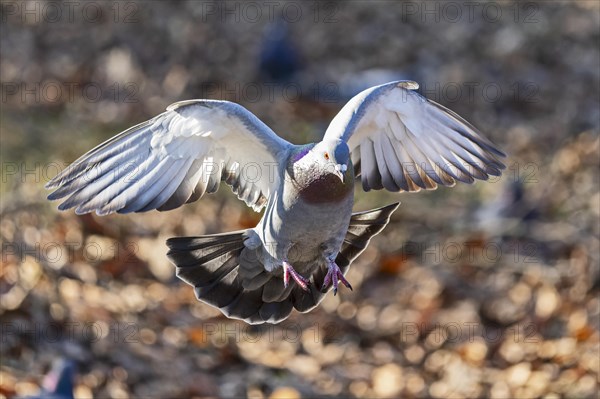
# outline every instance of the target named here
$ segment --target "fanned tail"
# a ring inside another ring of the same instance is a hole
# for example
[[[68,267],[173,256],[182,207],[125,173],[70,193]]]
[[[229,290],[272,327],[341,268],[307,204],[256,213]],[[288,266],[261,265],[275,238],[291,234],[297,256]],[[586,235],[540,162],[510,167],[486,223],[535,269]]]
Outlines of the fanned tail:
[[[255,233],[250,229],[235,232],[195,237],[180,237],[167,240],[169,258],[176,267],[176,275],[185,282],[193,286],[198,299],[219,309],[228,317],[243,320],[250,324],[277,323],[287,318],[294,308],[301,312],[308,312],[319,304],[326,295],[317,288],[322,286],[326,271],[325,265],[320,265],[312,275],[309,293],[302,290],[298,285],[291,284],[285,289],[280,273],[271,273],[266,271],[260,259],[261,247],[250,249],[254,245],[244,245],[247,240],[253,240]],[[353,260],[366,248],[371,238],[383,230],[392,214],[399,204],[397,203],[382,208],[353,214],[342,248],[335,261],[345,275]]]

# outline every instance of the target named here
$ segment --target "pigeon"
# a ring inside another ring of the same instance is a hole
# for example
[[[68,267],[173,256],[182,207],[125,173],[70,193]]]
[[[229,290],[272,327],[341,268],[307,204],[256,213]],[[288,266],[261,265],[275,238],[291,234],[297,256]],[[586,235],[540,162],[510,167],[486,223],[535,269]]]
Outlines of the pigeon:
[[[54,361],[51,370],[45,375],[40,392],[35,395],[25,397],[28,399],[74,399],[74,384],[75,364],[72,360],[59,359]]]
[[[365,212],[353,213],[355,179],[360,179],[364,191],[385,189],[394,192],[414,192],[499,176],[505,167],[501,159],[506,155],[467,122],[452,111],[420,95],[416,81],[395,81],[367,89],[353,97],[332,120],[320,142],[296,146],[281,138],[249,111],[236,103],[214,100],[191,100],[178,102],[168,107],[164,113],[128,129],[88,152],[48,182],[47,189],[56,189],[47,197],[51,200],[63,199],[59,210],[74,208],[77,214],[95,212],[99,215],[157,210],[168,211],[215,192],[223,180],[254,211],[265,211],[256,227],[228,233],[167,239],[168,257],[175,266],[177,276],[192,286],[198,299],[221,310],[226,317],[243,320],[250,324],[277,323],[287,318],[293,310],[307,312],[316,307],[331,288],[336,295],[340,285],[353,289],[345,276],[351,264],[367,246],[370,240],[386,226],[398,203]]]

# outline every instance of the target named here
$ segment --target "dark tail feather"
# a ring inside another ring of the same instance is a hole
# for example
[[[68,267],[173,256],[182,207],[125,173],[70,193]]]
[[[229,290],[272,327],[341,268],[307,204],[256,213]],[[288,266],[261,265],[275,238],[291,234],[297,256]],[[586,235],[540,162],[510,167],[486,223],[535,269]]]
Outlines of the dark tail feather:
[[[400,203],[396,203],[377,209],[353,214],[351,218],[349,227],[341,250],[335,261],[345,274],[345,268],[365,250],[372,237],[381,232],[389,222],[391,215],[398,207]]]
[[[251,229],[229,233],[195,237],[180,237],[167,240],[167,244],[170,249],[167,255],[176,267],[176,276],[193,286],[198,299],[218,308],[227,316],[231,318],[241,319],[251,324],[276,323],[286,319],[294,308],[302,312],[306,312],[317,306],[326,295],[319,290],[323,283],[326,272],[326,267],[318,267],[312,277],[314,284],[310,284],[310,293],[304,291],[298,286],[293,286],[284,291],[281,277],[267,272],[254,253],[244,246],[244,241],[250,237]],[[393,211],[397,208],[399,204],[394,204],[379,209],[353,214],[342,248],[336,260],[344,275],[350,264],[366,247],[373,236],[377,234],[386,226]]]
[[[176,268],[176,276],[193,286],[197,299],[220,309],[228,317],[243,320],[251,324],[258,324],[266,322],[275,323],[287,318],[293,307],[290,298],[284,298],[279,302],[264,302],[263,297],[264,287],[273,276],[265,276],[264,266],[259,262],[254,254],[244,246],[244,241],[249,238],[248,230],[236,232],[196,237],[180,237],[167,240],[167,244],[170,249],[167,255]],[[279,284],[283,284],[279,278]]]
[[[391,215],[398,207],[400,203],[395,203],[384,207],[372,210],[362,212],[354,213],[351,218],[348,230],[341,250],[336,259],[336,263],[344,274],[346,274],[350,264],[365,250],[372,237],[381,232],[388,223]],[[306,312],[317,306],[323,298],[325,294],[316,289],[311,291],[311,295],[307,294],[303,295],[296,295],[294,306],[299,312]],[[313,275],[314,280],[316,287],[321,287],[323,283],[327,270],[322,266]],[[301,292],[293,292],[293,294],[298,294]]]
[[[242,288],[237,277],[239,263],[237,259],[244,247],[245,231],[197,237],[180,237],[168,239],[167,244],[170,250],[167,255],[176,268],[176,275],[182,280],[195,287],[197,298],[219,308],[229,305],[235,298]]]

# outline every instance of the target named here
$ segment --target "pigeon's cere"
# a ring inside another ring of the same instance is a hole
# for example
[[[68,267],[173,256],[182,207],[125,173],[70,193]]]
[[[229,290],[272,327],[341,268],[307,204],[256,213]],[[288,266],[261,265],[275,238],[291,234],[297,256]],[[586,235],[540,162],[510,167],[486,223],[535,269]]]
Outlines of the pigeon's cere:
[[[341,173],[345,173],[346,172],[348,168],[347,165],[343,164],[345,165],[336,164],[338,165],[335,165],[335,170],[341,172]]]
[[[504,154],[467,122],[451,111],[423,97],[414,91],[419,85],[408,81],[398,81],[367,89],[350,100],[332,121],[321,142],[300,146],[293,145],[278,136],[255,116],[241,106],[227,101],[191,100],[172,104],[164,113],[125,131],[87,153],[48,183],[47,187],[55,190],[48,198],[64,200],[59,209],[75,208],[76,213],[95,212],[99,215],[173,209],[216,191],[223,180],[237,196],[256,211],[265,210],[257,227],[232,233],[168,239],[169,258],[176,266],[177,276],[194,287],[198,299],[218,308],[227,316],[251,323],[277,323],[287,318],[293,309],[304,313],[317,306],[331,287],[336,294],[340,283],[352,289],[345,276],[352,261],[366,248],[370,239],[385,227],[398,204],[362,213],[352,213],[355,179],[360,178],[364,190],[416,191],[454,185],[458,181],[469,183],[502,174]],[[257,169],[257,174],[242,174],[247,165]],[[87,176],[93,168],[95,177]]]

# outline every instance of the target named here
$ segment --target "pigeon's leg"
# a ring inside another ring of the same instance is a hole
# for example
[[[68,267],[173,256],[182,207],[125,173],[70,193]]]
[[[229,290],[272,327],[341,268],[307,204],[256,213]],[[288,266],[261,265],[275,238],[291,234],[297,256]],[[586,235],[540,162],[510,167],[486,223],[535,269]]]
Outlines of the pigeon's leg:
[[[352,286],[345,278],[339,267],[335,262],[335,257],[327,257],[328,270],[323,283],[321,290],[324,291],[328,288],[330,284],[333,286],[334,296],[337,294],[338,286],[338,282],[340,281],[348,288],[352,291]]]
[[[308,291],[309,280],[297,273],[293,267],[287,261],[283,261],[283,275],[284,287],[288,287],[290,276],[303,290]]]

